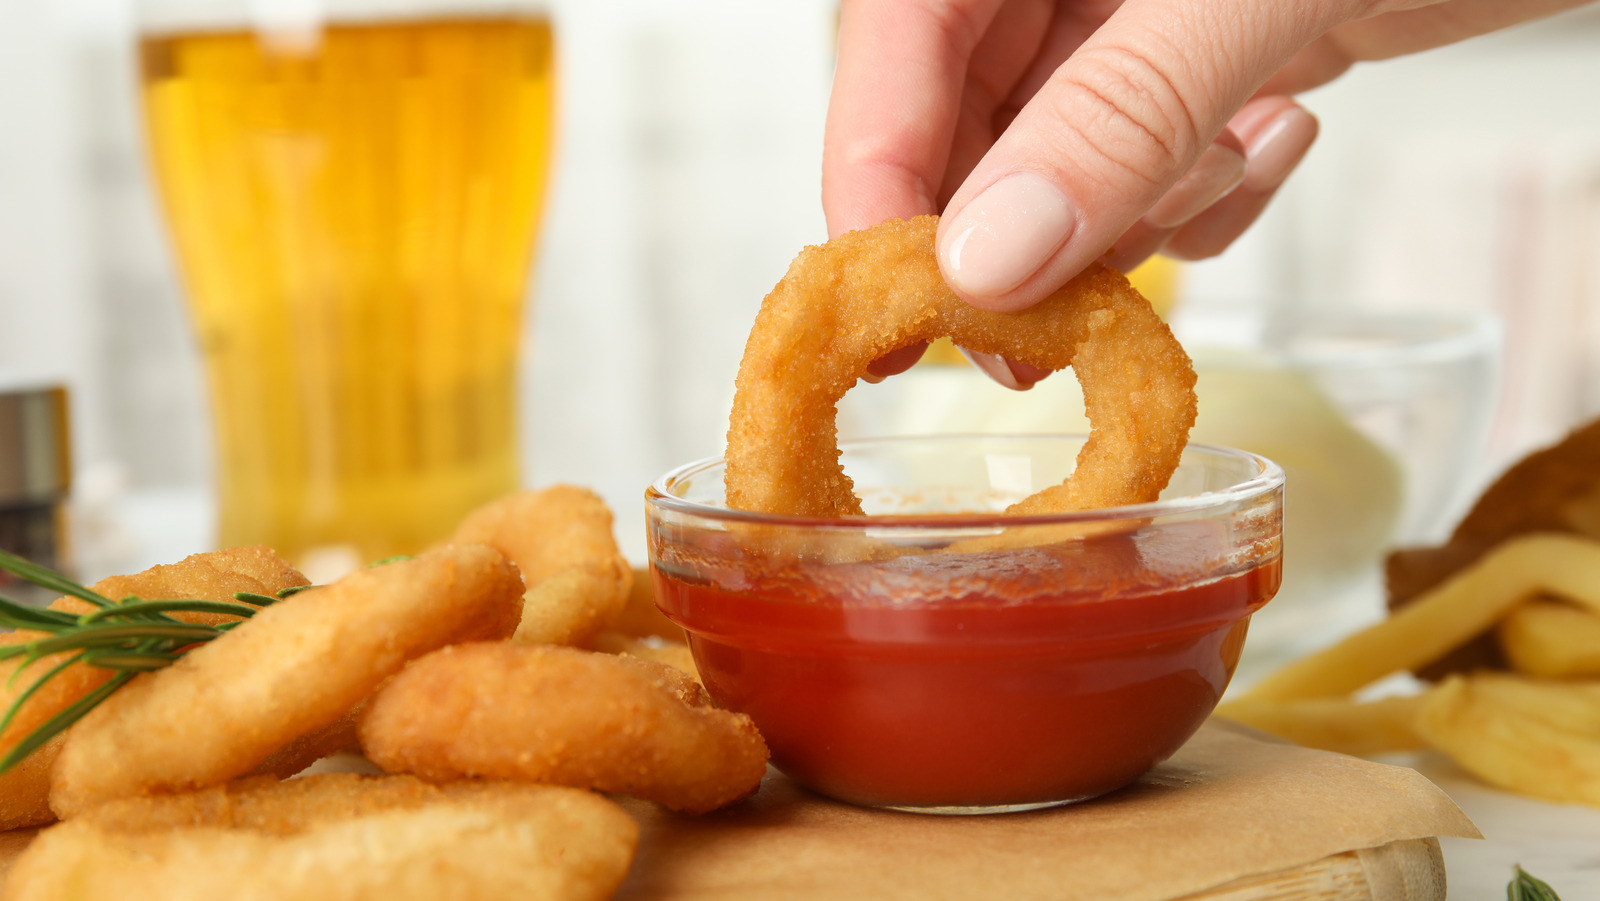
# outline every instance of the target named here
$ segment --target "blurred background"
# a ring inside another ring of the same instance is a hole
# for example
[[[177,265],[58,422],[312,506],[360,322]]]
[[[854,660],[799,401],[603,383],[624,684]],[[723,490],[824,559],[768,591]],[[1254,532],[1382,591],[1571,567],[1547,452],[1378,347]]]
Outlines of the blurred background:
[[[557,0],[560,114],[554,177],[531,290],[519,408],[523,482],[573,481],[594,487],[616,508],[624,550],[643,560],[642,488],[671,466],[720,452],[737,361],[755,309],[800,246],[826,238],[818,198],[820,143],[833,55],[834,0],[755,4],[730,0]],[[1413,58],[1363,66],[1303,101],[1324,123],[1321,139],[1263,221],[1223,258],[1178,269],[1173,317],[1194,340],[1226,343],[1292,315],[1338,311],[1488,317],[1504,344],[1468,386],[1488,424],[1464,454],[1464,473],[1407,538],[1436,534],[1484,480],[1511,459],[1600,411],[1600,112],[1592,96],[1600,78],[1600,8],[1594,8]],[[147,173],[136,96],[133,16],[129,0],[0,1],[0,384],[54,380],[70,387],[74,461],[73,554],[83,577],[139,568],[210,546],[211,443],[202,371]],[[880,409],[900,388],[863,386],[864,432],[897,419]]]

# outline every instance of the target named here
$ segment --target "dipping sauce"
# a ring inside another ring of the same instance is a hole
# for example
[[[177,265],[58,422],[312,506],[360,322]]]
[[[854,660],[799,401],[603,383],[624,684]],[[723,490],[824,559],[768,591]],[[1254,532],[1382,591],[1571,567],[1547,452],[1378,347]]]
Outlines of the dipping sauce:
[[[802,784],[837,799],[869,805],[914,808],[1018,808],[1089,798],[1123,786],[1178,750],[1217,704],[1237,664],[1250,614],[1272,597],[1281,579],[1279,555],[1228,554],[1232,536],[1223,522],[1200,520],[1077,540],[1049,547],[970,554],[915,552],[885,560],[845,563],[754,557],[730,541],[660,548],[653,567],[657,605],[685,629],[705,686],[721,705],[750,714],[770,745],[774,764]]]

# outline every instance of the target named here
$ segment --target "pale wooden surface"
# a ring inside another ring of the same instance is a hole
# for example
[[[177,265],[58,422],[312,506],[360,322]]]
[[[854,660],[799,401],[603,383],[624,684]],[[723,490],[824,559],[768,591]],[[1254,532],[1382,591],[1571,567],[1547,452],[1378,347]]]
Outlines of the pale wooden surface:
[[[1048,810],[980,817],[940,817],[852,807],[807,792],[777,774],[769,774],[760,794],[744,804],[704,817],[679,817],[642,802],[622,801],[643,827],[639,856],[618,897],[627,901],[721,901],[753,897],[781,901],[845,897],[913,901],[1002,897],[1010,901],[1099,901],[1438,901],[1445,896],[1436,835],[1476,835],[1475,829],[1441,791],[1412,771],[1286,745],[1224,723],[1211,723],[1171,760],[1128,788],[1091,802]]]
[[[1377,849],[1343,853],[1275,873],[1248,877],[1173,901],[1444,901],[1446,896],[1443,863],[1437,840],[1429,838],[1395,842]],[[29,846],[38,829],[24,829],[0,833],[0,884],[18,856]],[[1406,873],[1398,882],[1392,879],[1395,868]]]
[[[1128,788],[1092,802],[1041,811],[996,816],[940,817],[852,807],[810,794],[774,771],[752,801],[701,818],[675,815],[642,801],[618,799],[641,824],[640,852],[618,899],[786,899],[796,901],[848,897],[918,901],[979,898],[1146,901],[1443,901],[1444,871],[1435,835],[1474,835],[1472,825],[1444,795],[1415,772],[1291,746],[1226,723],[1212,723],[1173,759]],[[33,831],[0,833],[0,876],[24,850]]]
[[[1437,839],[1427,838],[1398,841],[1377,848],[1346,852],[1280,871],[1242,878],[1174,901],[1445,901],[1446,881],[1442,855]]]

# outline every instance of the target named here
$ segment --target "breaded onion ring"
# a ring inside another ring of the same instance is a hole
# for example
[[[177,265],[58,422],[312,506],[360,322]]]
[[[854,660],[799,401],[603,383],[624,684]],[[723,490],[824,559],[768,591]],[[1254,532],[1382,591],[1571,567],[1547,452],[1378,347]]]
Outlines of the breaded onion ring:
[[[769,756],[765,743],[747,716],[711,707],[698,683],[675,668],[652,661],[551,646],[478,643],[450,647],[415,661],[373,696],[360,722],[361,743],[369,759],[389,772],[410,772],[435,782],[470,777],[554,783],[639,796],[680,812],[704,813],[743,798],[758,789]]]
[[[458,543],[484,543],[496,548],[518,565],[526,585],[525,603],[515,641],[538,644],[580,644],[607,627],[625,609],[633,574],[613,536],[613,517],[605,502],[591,491],[571,485],[555,485],[544,489],[519,492],[493,500],[469,513],[459,525],[451,540]]]
[[[514,566],[497,551],[482,544],[445,547],[412,559],[362,569],[331,585],[304,591],[266,609],[230,633],[192,651],[167,668],[138,676],[79,721],[68,733],[52,776],[50,805],[63,819],[115,798],[209,786],[249,773],[290,742],[337,722],[410,659],[457,641],[506,637],[516,628],[523,586]]]
[[[244,547],[193,555],[175,564],[159,565],[137,574],[111,576],[92,585],[93,590],[116,601],[134,595],[146,600],[191,599],[233,602],[236,591],[272,595],[281,589],[308,584],[306,578],[265,547]],[[54,821],[48,802],[50,772],[64,740],[59,736],[39,748],[12,769],[0,775],[0,831]],[[67,667],[28,698],[0,736],[0,752],[9,750],[38,727],[114,676],[112,669],[80,665]],[[0,710],[6,710],[41,676],[77,652],[59,652],[29,662],[22,658],[0,665]],[[91,612],[96,608],[77,597],[64,596],[50,604],[50,609],[80,614]],[[214,624],[239,618],[222,614],[172,611],[171,616],[184,621]],[[49,637],[45,632],[19,630],[0,636],[0,644],[18,644]]]
[[[608,899],[624,878],[637,843],[638,828],[627,814],[607,799],[570,788],[481,783],[434,787],[413,778],[324,775],[283,782],[257,780],[193,793],[116,801],[41,833],[9,872],[3,897],[9,901],[79,897],[211,901],[221,898],[276,899],[368,899],[505,898]]]
[[[1110,507],[1155,500],[1174,472],[1196,414],[1193,365],[1166,325],[1121,275],[1097,263],[1033,308],[1013,313],[984,312],[962,301],[944,284],[933,254],[937,217],[926,216],[906,221],[894,220],[805,249],[765,300],[751,332],[737,378],[726,455],[726,501],[731,508],[756,512],[829,518],[863,513],[850,481],[840,466],[835,422],[837,403],[876,358],[916,342],[947,336],[968,349],[1001,355],[1047,369],[1072,367],[1082,383],[1091,431],[1071,478],[1014,504],[1008,512],[1027,514]]]

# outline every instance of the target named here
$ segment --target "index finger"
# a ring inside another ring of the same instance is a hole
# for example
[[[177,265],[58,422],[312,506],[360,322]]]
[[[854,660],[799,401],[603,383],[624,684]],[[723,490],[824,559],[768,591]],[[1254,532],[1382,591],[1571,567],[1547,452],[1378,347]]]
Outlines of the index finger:
[[[876,224],[888,218],[905,218],[937,211],[936,200],[949,155],[970,56],[1004,0],[896,3],[891,0],[849,0],[841,4],[838,59],[827,118],[823,162],[822,196],[830,237]]]

